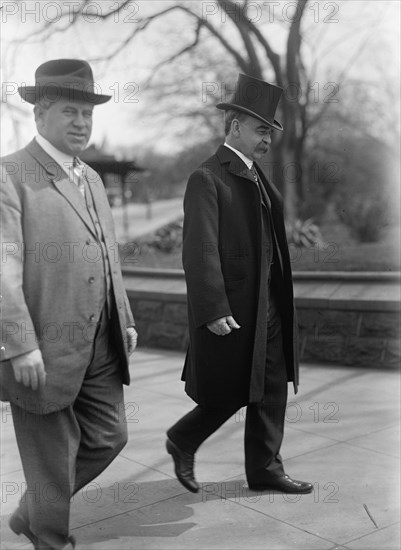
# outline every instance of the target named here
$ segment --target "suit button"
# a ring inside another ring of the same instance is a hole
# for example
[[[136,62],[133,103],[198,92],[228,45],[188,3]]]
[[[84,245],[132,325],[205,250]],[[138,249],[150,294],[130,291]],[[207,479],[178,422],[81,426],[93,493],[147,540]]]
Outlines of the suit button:
[[[93,315],[92,313],[89,317],[89,321],[94,321],[95,317],[94,313]]]
[[[95,279],[94,277],[90,277],[88,280],[89,284],[93,284],[95,280]]]

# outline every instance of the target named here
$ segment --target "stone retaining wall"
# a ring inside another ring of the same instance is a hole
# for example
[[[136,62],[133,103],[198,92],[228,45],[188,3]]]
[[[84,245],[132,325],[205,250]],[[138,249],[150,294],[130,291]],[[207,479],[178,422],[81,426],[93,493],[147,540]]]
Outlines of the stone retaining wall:
[[[326,311],[297,308],[300,337],[300,357],[303,362],[328,362],[349,365],[357,365],[377,367],[396,367],[400,365],[400,315],[395,312],[365,312],[333,310]]]
[[[313,274],[295,274],[294,282],[300,337],[300,357],[303,362],[331,363],[345,365],[359,365],[367,367],[396,368],[400,366],[400,304],[398,275],[384,275],[372,274],[370,278],[362,273],[360,279],[353,274]],[[174,270],[150,271],[137,269],[124,272],[127,291],[138,328],[140,346],[186,351],[188,338],[185,281],[182,272]]]
[[[129,298],[138,328],[139,338],[139,346],[178,350],[186,350],[188,343],[187,310],[186,303],[153,299]]]

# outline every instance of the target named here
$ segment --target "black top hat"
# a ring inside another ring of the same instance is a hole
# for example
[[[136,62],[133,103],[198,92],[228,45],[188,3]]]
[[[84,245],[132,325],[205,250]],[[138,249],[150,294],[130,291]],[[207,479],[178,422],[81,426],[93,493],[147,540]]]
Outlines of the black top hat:
[[[109,95],[96,94],[92,70],[88,62],[82,60],[72,59],[56,59],[44,63],[38,67],[35,73],[35,86],[22,86],[18,88],[19,93],[23,99],[34,105],[38,99],[45,98],[51,101],[56,101],[62,97],[74,101],[82,101],[95,104],[101,104],[106,102],[112,97]]]
[[[275,129],[282,131],[283,127],[278,121],[274,119],[276,109],[283,91],[281,87],[271,84],[245,74],[239,74],[234,94],[230,102],[224,102],[216,105],[217,109],[228,110],[235,110],[245,113],[262,121]]]

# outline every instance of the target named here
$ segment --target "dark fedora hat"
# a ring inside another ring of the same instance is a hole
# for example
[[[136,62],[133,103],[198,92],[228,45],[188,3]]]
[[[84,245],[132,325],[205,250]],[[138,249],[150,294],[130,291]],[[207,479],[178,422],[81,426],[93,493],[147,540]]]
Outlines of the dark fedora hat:
[[[66,98],[72,101],[82,101],[95,104],[101,104],[106,102],[112,97],[109,95],[104,95],[95,93],[95,85],[92,70],[88,62],[76,59],[58,59],[48,61],[39,66],[35,73],[35,86],[20,86],[17,90],[24,100],[34,105],[38,99],[45,98],[52,102],[62,98]]]
[[[281,87],[271,84],[245,74],[239,74],[234,94],[230,102],[224,102],[216,105],[217,108],[223,110],[234,110],[245,113],[264,122],[275,129],[282,131],[283,129],[282,125],[274,118],[277,106],[283,91]]]

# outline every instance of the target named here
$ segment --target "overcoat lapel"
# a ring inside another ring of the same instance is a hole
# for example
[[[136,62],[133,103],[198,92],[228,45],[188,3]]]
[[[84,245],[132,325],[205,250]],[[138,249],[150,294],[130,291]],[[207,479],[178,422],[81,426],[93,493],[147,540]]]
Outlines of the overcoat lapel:
[[[242,160],[242,159],[238,157],[235,153],[231,151],[226,147],[222,146],[230,153],[230,160],[228,168],[228,171],[232,174],[246,179],[253,183],[256,187],[257,185],[250,171]],[[227,162],[228,158],[226,157],[225,152],[221,154],[222,158],[222,163]]]
[[[217,152],[217,156],[221,164],[229,163],[228,170],[233,175],[246,179],[258,187],[250,171],[238,155],[225,146],[220,146]],[[260,195],[261,193],[263,207],[266,208],[265,203],[267,203],[266,199],[266,195],[269,197],[272,209],[272,213],[273,219],[277,219],[278,216],[274,214],[281,212],[282,208],[277,193],[270,184],[257,163],[255,164],[262,183],[260,187]],[[281,249],[277,238],[275,224],[272,224],[273,235],[278,253],[280,265],[283,273],[283,262]]]
[[[93,225],[84,200],[76,185],[71,182],[67,175],[59,164],[39,146],[34,139],[27,147],[28,152],[33,156],[46,172],[47,178],[66,199],[74,209],[91,232],[95,235]]]

